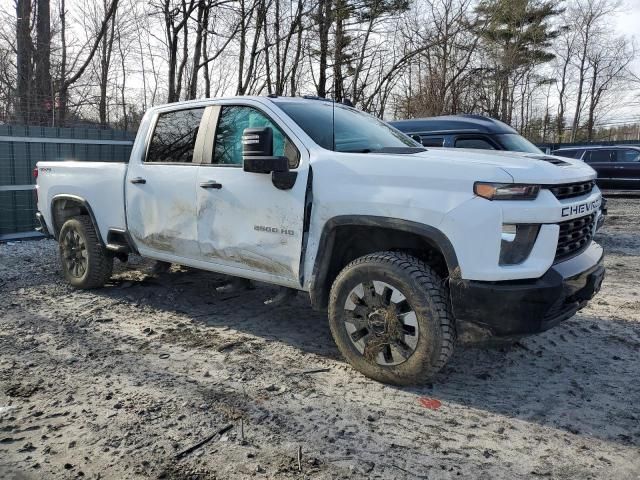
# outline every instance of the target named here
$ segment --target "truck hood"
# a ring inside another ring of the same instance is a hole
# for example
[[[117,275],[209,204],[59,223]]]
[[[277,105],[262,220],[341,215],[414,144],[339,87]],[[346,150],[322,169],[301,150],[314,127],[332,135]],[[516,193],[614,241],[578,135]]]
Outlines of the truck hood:
[[[542,154],[537,154],[489,150],[448,148],[436,148],[417,154],[427,158],[462,163],[487,165],[498,167],[508,173],[516,183],[555,184],[578,182],[596,178],[596,172],[587,164],[579,160]]]

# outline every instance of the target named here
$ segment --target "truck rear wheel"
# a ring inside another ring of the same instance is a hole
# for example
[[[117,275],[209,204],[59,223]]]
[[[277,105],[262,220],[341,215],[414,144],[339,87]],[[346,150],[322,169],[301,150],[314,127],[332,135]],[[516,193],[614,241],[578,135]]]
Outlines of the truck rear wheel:
[[[113,259],[100,244],[97,234],[89,217],[84,215],[68,219],[63,225],[58,236],[60,258],[63,272],[65,277],[70,284],[76,288],[87,289],[102,287],[111,277],[113,266]]]
[[[455,324],[449,309],[448,293],[443,281],[427,264],[412,256],[402,252],[380,252],[361,257],[348,264],[339,274],[332,286],[329,303],[329,321],[332,334],[339,349],[352,366],[365,375],[381,382],[400,385],[418,384],[427,381],[444,366],[453,352],[455,341]]]

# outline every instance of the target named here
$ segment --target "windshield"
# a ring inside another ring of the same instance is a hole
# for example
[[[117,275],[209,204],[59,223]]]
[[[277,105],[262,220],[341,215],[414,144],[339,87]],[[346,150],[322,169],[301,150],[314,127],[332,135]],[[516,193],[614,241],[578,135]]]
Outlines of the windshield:
[[[516,134],[497,134],[496,136],[501,144],[506,150],[511,151],[540,154],[543,153],[540,149],[530,142],[525,138],[520,135]]]
[[[360,111],[337,104],[319,101],[308,102],[286,102],[278,103],[279,107],[289,116],[320,146],[326,149],[341,152],[367,153],[371,152],[390,153],[413,153],[425,151],[417,142],[378,119]],[[335,121],[335,129],[331,128]]]

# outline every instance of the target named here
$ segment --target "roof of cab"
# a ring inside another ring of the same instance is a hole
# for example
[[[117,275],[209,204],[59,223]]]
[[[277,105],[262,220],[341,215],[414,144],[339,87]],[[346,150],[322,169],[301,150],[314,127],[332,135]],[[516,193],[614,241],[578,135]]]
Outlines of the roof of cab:
[[[554,150],[555,151],[582,150],[588,150],[609,149],[607,150],[614,149],[632,149],[636,150],[640,149],[640,145],[616,144],[618,145],[612,145],[608,146],[604,145],[582,145],[566,147],[562,147]]]
[[[447,133],[483,133],[494,134],[517,133],[517,131],[508,125],[498,120],[485,116],[464,114],[466,115],[455,115],[441,116],[426,118],[393,121],[389,122],[394,127],[406,133],[444,134]]]

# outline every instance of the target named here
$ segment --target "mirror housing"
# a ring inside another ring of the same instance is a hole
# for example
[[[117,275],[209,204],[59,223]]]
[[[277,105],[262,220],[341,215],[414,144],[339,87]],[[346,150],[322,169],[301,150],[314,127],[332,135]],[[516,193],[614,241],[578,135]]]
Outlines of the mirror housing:
[[[269,127],[261,127],[259,128],[248,128],[243,131],[242,141],[243,171],[256,173],[289,172],[289,163],[287,158],[283,156],[273,156],[273,130]]]

